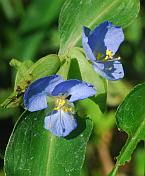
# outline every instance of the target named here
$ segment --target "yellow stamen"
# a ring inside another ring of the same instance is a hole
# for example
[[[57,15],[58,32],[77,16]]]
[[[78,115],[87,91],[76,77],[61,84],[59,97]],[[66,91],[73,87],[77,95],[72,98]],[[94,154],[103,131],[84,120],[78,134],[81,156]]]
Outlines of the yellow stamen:
[[[111,50],[106,50],[106,58],[105,56],[104,60],[113,59],[113,54]]]
[[[55,107],[54,110],[58,110],[62,109],[64,112],[68,112],[73,113],[73,107],[72,106],[68,104],[68,100],[66,99],[64,98],[66,97],[61,96],[63,97],[56,97],[55,103]]]
[[[54,110],[58,110],[64,106],[66,102],[66,100],[61,97],[57,97],[59,98],[56,98],[55,104],[56,108],[55,106]]]
[[[55,107],[54,110],[59,110],[61,108],[59,107]]]
[[[65,112],[72,112],[73,109],[71,108],[73,107],[63,106],[62,110]]]

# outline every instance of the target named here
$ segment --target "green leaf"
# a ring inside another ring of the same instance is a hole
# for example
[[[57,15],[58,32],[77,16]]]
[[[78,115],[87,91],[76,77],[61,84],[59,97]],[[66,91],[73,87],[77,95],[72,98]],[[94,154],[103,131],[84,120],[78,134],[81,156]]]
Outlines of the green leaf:
[[[41,0],[33,0],[26,11],[26,12],[23,19],[22,18],[21,31],[25,32],[29,32],[30,31],[46,25],[48,26],[58,15],[61,6],[64,1],[65,0],[43,0],[43,4]]]
[[[49,54],[51,55],[48,55],[39,59],[36,63],[32,65],[28,71],[28,72],[32,74],[33,80],[35,80],[42,77],[51,75],[56,73],[58,70],[60,66],[60,60],[58,56],[54,54]]]
[[[71,49],[71,50],[69,54],[71,55],[68,57],[72,58],[70,71],[69,74],[69,78],[73,78],[80,79],[89,83],[93,84],[95,87],[97,91],[97,93],[94,99],[97,104],[99,104],[100,107],[102,111],[104,111],[106,106],[106,98],[107,84],[106,80],[96,73],[92,67],[92,66],[88,61],[85,56],[85,55],[81,49],[79,48],[75,48]]]
[[[84,116],[89,117],[93,121],[95,129],[94,127],[94,130],[95,134],[100,137],[101,136],[111,129],[112,129],[115,123],[115,114],[114,112],[104,113],[101,112],[99,107],[95,102],[88,98],[89,99],[82,100],[77,102],[76,105],[76,109],[78,113],[78,115],[82,117]]]
[[[88,119],[84,120],[78,119],[78,129],[71,133],[68,137],[64,138],[60,138],[53,135],[48,131],[43,128],[44,123],[45,111],[33,112],[35,113],[24,112],[23,114],[17,123],[13,131],[11,136],[6,150],[5,159],[5,171],[7,176],[11,176],[13,175],[17,176],[22,175],[28,175],[51,176],[80,176],[80,171],[82,167],[84,160],[86,147],[92,128],[92,121]]]
[[[131,155],[136,147],[138,143],[140,140],[144,140],[145,142],[145,90],[145,83],[139,85],[134,88],[125,99],[118,109],[116,115],[117,124],[118,128],[124,131],[128,134],[128,139],[125,145],[122,149],[117,159],[116,165],[113,171],[111,176],[117,175],[116,174],[118,169],[121,165],[125,164],[125,162],[130,160],[131,159]]]
[[[69,49],[73,47],[80,41],[82,33],[82,27],[85,26],[92,28],[92,29],[97,25],[106,20],[108,20],[112,22],[116,25],[121,25],[119,26],[125,27],[129,25],[134,19],[137,15],[138,14],[140,5],[139,0],[102,0],[104,1],[96,0],[66,0],[66,1],[63,6],[60,15],[59,23],[60,37],[60,50],[58,54],[63,55],[67,54],[68,50]]]
[[[23,94],[28,86],[31,82],[42,77],[51,75],[56,74],[56,73],[58,70],[60,65],[60,61],[58,56],[54,54],[51,54],[39,59],[35,64],[31,65],[32,64],[31,61],[20,62],[15,60],[12,60],[11,65],[15,65],[18,69],[17,76],[16,74],[16,79],[14,91],[2,104],[1,106],[5,108],[8,107],[14,107],[19,106],[22,102]]]

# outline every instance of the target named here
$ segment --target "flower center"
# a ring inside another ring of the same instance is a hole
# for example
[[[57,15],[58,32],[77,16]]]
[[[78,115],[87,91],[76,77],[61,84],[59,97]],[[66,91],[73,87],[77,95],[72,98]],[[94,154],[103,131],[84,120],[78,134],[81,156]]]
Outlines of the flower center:
[[[104,57],[102,53],[99,52],[98,54],[97,52],[96,59],[97,60],[104,59],[103,60],[103,61],[107,61],[109,59],[113,59],[113,52],[110,50],[106,50],[105,58],[103,59],[103,57]]]
[[[64,98],[66,97],[56,97],[55,103],[55,107],[54,110],[60,110],[61,109],[65,112],[69,112],[73,113],[73,106],[70,104],[69,103],[67,99]]]
[[[57,110],[61,109],[66,103],[66,100],[62,97],[57,97],[55,102],[55,106],[57,106],[53,109]]]
[[[113,54],[111,50],[106,50],[106,55],[104,59],[104,60],[113,59]]]

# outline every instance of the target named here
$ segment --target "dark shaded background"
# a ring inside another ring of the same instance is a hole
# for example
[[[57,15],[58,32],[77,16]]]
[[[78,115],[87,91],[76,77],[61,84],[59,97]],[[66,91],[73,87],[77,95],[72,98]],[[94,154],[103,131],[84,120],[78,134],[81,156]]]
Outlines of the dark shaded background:
[[[35,61],[48,54],[57,53],[59,48],[59,36],[57,28],[58,26],[58,16],[63,0],[56,3],[55,7],[50,5],[52,1],[44,0],[1,0],[0,3],[0,72],[0,103],[9,95],[13,88],[15,75],[15,70],[10,67],[9,63],[12,58],[16,58],[22,61],[29,59]],[[125,41],[121,47],[119,55],[121,56],[125,71],[125,77],[123,81],[113,83],[111,81],[109,84],[108,101],[107,99],[108,107],[108,112],[113,113],[110,118],[114,118],[114,112],[125,96],[135,84],[145,82],[145,1],[141,0],[141,10],[138,17],[129,27],[125,29]],[[102,159],[101,153],[94,142],[98,137],[93,132],[90,142],[88,146],[86,159],[82,173],[82,176],[102,176],[105,172],[105,164],[109,166],[110,162],[106,157],[106,164]],[[4,110],[0,107],[0,157],[4,152],[10,135],[17,119],[23,110],[15,108],[13,109]],[[110,154],[110,159],[114,160],[115,158],[126,141],[127,135],[118,131],[114,122],[108,132],[101,137],[99,147],[101,144],[102,149]],[[143,171],[145,155],[143,148],[143,142],[138,145],[138,146],[133,155],[131,162],[122,167],[120,172],[124,173],[128,176],[143,176]],[[0,158],[0,168],[3,169],[3,160]],[[0,176],[2,176],[4,172],[0,171]],[[107,150],[104,145],[108,147]]]

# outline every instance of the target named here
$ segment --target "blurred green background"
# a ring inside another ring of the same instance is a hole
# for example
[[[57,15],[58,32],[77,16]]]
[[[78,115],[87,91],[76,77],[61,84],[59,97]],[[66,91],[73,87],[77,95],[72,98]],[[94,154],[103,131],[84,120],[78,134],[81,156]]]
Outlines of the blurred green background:
[[[10,67],[9,62],[13,57],[22,61],[29,59],[35,61],[48,54],[55,53],[57,54],[59,47],[58,19],[60,10],[62,5],[65,0],[0,0],[0,75],[0,103],[2,103],[4,99],[8,97],[12,90],[14,85],[15,70]],[[107,111],[104,116],[99,119],[102,123],[101,128],[94,130],[87,148],[87,153],[85,163],[82,172],[82,176],[103,176],[112,166],[116,156],[118,155],[121,148],[124,144],[127,138],[126,134],[119,132],[116,126],[114,116],[116,108],[121,102],[134,85],[145,81],[145,1],[141,0],[141,10],[138,17],[129,27],[125,29],[125,41],[121,47],[118,55],[121,56],[125,71],[125,76],[124,80],[113,82],[109,82],[107,104]],[[23,109],[14,108],[12,109],[4,109],[0,108],[0,176],[4,175],[2,170],[3,166],[3,155],[11,132],[16,121]],[[134,153],[130,162],[120,169],[120,173],[125,176],[144,176],[145,157],[144,144],[140,143]]]

